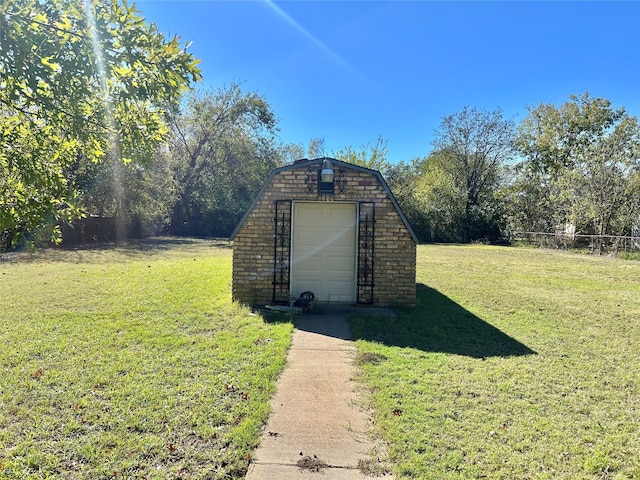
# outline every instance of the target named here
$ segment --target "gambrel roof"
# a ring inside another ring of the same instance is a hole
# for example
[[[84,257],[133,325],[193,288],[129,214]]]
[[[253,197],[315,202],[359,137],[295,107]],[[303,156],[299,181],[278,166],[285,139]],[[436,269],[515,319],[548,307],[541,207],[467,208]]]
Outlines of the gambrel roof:
[[[275,176],[285,171],[311,167],[316,165],[320,167],[324,160],[330,160],[334,167],[351,169],[357,171],[370,174],[376,177],[380,184],[383,188],[415,243],[418,243],[416,235],[386,182],[379,171],[346,162],[332,158],[325,157],[310,160],[304,159],[298,160],[292,164],[277,168],[273,170],[255,198],[252,204],[242,218],[238,225],[230,236],[230,240],[233,240],[242,227],[259,200],[272,181]]]

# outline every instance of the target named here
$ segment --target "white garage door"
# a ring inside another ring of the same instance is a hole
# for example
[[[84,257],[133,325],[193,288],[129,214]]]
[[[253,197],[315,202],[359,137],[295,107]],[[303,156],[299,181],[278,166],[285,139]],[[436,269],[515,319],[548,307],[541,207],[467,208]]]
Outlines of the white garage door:
[[[293,208],[293,224],[292,241],[291,292],[295,299],[304,291],[312,291],[316,296],[316,300],[322,302],[355,302],[356,217],[356,204],[320,202],[313,203],[295,202]]]

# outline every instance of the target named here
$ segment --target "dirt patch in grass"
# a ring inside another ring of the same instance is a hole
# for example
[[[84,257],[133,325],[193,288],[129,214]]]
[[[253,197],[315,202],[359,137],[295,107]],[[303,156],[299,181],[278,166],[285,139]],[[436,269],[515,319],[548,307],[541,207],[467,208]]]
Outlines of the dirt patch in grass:
[[[356,359],[356,364],[359,365],[372,364],[376,365],[388,359],[385,355],[379,353],[367,352],[359,353]]]
[[[388,464],[378,458],[360,458],[357,463],[357,468],[365,475],[371,477],[382,477],[387,475],[391,473],[391,471]]]

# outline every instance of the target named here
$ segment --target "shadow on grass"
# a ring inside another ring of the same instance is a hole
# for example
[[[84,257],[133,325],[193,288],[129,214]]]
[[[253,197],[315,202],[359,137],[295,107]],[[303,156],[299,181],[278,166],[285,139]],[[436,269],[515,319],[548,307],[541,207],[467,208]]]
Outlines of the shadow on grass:
[[[536,354],[536,352],[470,312],[443,294],[423,284],[417,284],[417,303],[415,307],[399,308],[396,316],[370,316],[365,314],[352,316],[350,322],[353,338],[376,342],[389,346],[407,347],[414,348],[427,352],[438,352],[455,354],[477,358],[518,356]]]
[[[295,316],[293,314],[281,312],[261,311],[260,314],[264,322],[268,324],[274,324],[291,323],[293,324],[295,320]]]
[[[58,247],[51,247],[56,250],[61,251],[84,251],[118,249],[126,253],[131,253],[135,254],[143,252],[158,253],[180,246],[196,245],[200,245],[204,242],[208,242],[213,246],[224,248],[231,248],[231,244],[227,239],[217,238],[175,237],[150,237],[142,239],[133,239],[116,242],[109,242],[69,245],[62,245]]]
[[[54,261],[69,262],[79,262],[88,261],[83,253],[91,253],[91,263],[100,262],[100,254],[108,255],[111,251],[117,251],[122,255],[129,258],[145,257],[151,255],[161,254],[173,249],[192,246],[197,247],[208,246],[225,249],[232,249],[231,243],[227,239],[217,238],[175,237],[153,237],[144,239],[134,239],[118,242],[103,242],[41,247],[32,252],[25,249],[20,249],[0,254],[0,262],[23,261],[29,261],[44,258]]]

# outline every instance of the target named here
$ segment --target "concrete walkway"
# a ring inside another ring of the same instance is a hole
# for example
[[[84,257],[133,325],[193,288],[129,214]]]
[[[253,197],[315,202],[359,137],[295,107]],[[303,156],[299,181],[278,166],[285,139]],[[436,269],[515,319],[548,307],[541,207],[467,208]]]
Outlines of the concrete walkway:
[[[369,415],[357,406],[354,377],[355,346],[351,339],[347,321],[349,310],[325,310],[321,313],[305,315],[296,321],[292,345],[288,355],[288,364],[278,381],[276,393],[271,401],[271,413],[254,460],[248,471],[246,480],[291,480],[324,478],[334,480],[366,479],[370,477],[361,471],[360,466],[367,466],[376,456],[376,446],[367,434],[371,425]]]

